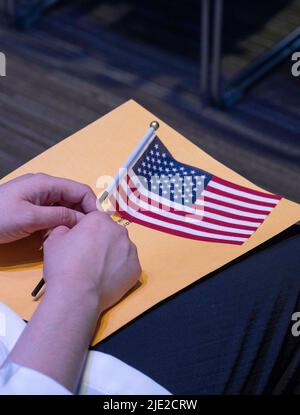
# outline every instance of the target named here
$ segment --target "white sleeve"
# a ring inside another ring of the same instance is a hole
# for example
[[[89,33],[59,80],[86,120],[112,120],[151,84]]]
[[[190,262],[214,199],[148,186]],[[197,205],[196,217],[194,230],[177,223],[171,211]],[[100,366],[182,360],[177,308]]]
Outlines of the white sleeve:
[[[69,391],[57,382],[45,375],[34,370],[19,366],[13,363],[6,363],[0,370],[0,395],[72,395]]]
[[[44,394],[49,395],[70,395],[71,393],[57,382],[43,374],[31,369],[19,366],[12,362],[6,361],[7,357],[14,346],[26,325],[24,321],[5,305],[0,302],[0,395],[40,395]]]

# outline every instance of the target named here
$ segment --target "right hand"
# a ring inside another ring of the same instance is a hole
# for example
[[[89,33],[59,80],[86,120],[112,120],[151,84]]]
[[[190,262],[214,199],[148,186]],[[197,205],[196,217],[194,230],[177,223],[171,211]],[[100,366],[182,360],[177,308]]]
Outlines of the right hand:
[[[46,293],[53,293],[57,296],[64,296],[66,300],[71,296],[80,299],[80,303],[93,304],[93,298],[100,312],[115,304],[136,284],[141,272],[136,247],[129,239],[127,229],[116,223],[104,212],[95,211],[87,214],[71,229],[65,226],[59,226],[52,231],[44,243],[44,278],[47,284]]]

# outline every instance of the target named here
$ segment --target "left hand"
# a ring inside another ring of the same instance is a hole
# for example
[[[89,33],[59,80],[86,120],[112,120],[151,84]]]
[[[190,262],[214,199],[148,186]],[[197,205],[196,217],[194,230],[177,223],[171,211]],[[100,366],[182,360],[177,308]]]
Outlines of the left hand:
[[[36,174],[27,174],[0,185],[0,243],[6,243],[18,240],[28,236],[36,231],[51,229],[61,225],[71,228],[77,224],[83,217],[87,213],[97,210],[96,203],[96,196],[89,186],[71,180],[55,177],[40,173]]]

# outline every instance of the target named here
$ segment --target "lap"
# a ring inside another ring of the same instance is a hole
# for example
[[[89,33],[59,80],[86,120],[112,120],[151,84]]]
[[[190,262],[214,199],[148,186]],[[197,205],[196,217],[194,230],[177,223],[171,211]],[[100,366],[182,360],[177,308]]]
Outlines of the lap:
[[[300,274],[298,260],[300,252],[300,226],[295,226],[261,247],[203,279],[153,308],[96,346],[96,350],[109,353],[138,369],[148,375],[174,393],[215,394],[230,393],[283,393],[289,391],[295,391],[300,362],[299,350],[300,338],[291,336],[291,316],[296,311],[300,311]]]

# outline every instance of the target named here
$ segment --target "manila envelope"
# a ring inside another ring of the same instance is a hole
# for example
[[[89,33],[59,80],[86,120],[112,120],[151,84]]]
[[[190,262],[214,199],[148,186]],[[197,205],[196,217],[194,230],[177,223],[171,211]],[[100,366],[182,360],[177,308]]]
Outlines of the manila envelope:
[[[104,313],[98,325],[93,342],[95,344],[111,334],[156,304],[192,283],[249,251],[300,220],[300,205],[282,198],[277,206],[253,235],[242,246],[198,241],[182,238],[161,232],[133,223],[128,224],[129,235],[137,246],[143,271],[138,287],[132,291],[116,305]],[[42,172],[75,180],[89,184],[98,195],[104,188],[97,188],[97,179],[103,175],[114,176],[149,127],[149,123],[158,118],[133,101],[128,101],[100,119],[51,148],[2,179],[0,183],[29,172]],[[31,292],[42,276],[42,260],[41,241],[34,235],[27,240],[0,246],[0,300],[12,308],[24,319],[29,320],[39,302],[32,299]],[[263,190],[232,170],[214,159],[159,119],[160,126],[158,135],[176,160],[189,164],[236,183],[254,189]]]

